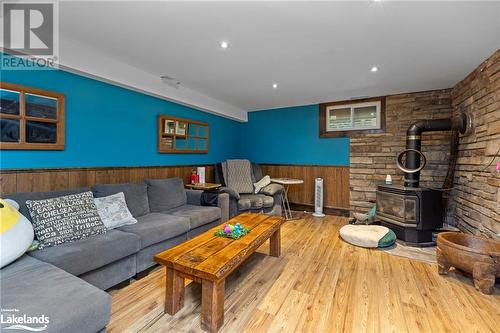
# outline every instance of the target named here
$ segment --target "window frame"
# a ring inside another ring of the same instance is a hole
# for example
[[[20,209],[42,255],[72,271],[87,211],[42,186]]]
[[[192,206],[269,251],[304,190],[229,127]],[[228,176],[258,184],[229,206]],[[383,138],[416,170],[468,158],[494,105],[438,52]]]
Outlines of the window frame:
[[[65,150],[65,95],[60,93],[20,85],[4,82],[0,82],[0,89],[8,90],[19,93],[19,115],[4,114],[0,112],[0,119],[14,119],[19,120],[19,142],[0,142],[0,150]],[[28,116],[26,113],[25,94],[35,95],[48,98],[57,99],[57,110],[56,119]],[[57,139],[55,143],[34,143],[26,141],[26,133],[27,121],[32,121],[56,124],[57,130]]]
[[[364,134],[385,133],[385,97],[374,97],[370,98],[343,101],[329,102],[320,104],[319,111],[319,137],[356,137]],[[377,106],[377,128],[368,127],[364,128],[340,129],[329,129],[329,121],[328,121],[330,110],[350,108],[351,112],[351,123],[354,115],[354,109],[357,108],[367,106],[373,106]]]

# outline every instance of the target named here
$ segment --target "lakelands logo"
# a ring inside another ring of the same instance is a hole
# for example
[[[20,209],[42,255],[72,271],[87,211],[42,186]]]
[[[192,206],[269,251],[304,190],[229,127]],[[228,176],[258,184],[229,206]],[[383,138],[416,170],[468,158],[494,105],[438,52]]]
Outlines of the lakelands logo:
[[[9,55],[2,55],[1,69],[50,69],[56,67],[58,56],[58,3],[55,1],[38,1],[2,1],[1,12],[3,32],[2,36],[3,40],[2,44],[4,49]]]
[[[50,322],[50,318],[44,314],[36,316],[32,316],[25,314],[20,313],[19,309],[1,309],[0,319],[1,329],[2,331],[9,330],[22,330],[34,332],[41,332],[46,330]]]

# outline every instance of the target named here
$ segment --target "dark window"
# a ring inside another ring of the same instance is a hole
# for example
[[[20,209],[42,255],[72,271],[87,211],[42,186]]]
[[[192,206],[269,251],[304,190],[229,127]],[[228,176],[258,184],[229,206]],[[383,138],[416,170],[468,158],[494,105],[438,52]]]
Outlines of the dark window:
[[[31,117],[35,117],[49,119],[57,119],[57,99],[53,98],[49,98],[42,96],[35,95],[29,94],[25,94],[26,111],[26,115]]]
[[[14,115],[19,115],[20,110],[19,107],[19,99],[20,93],[18,92],[1,89],[0,90],[0,113]]]
[[[1,141],[4,142],[19,142],[20,134],[20,127],[19,120],[15,119],[0,119],[0,133]]]
[[[26,126],[26,141],[29,143],[57,143],[57,124],[53,123],[47,123],[32,121],[27,121]]]
[[[64,95],[57,93],[8,83],[0,82],[0,120],[1,124],[0,143],[0,149],[31,149],[60,150],[64,149],[64,137],[65,123],[64,110],[65,100]]]

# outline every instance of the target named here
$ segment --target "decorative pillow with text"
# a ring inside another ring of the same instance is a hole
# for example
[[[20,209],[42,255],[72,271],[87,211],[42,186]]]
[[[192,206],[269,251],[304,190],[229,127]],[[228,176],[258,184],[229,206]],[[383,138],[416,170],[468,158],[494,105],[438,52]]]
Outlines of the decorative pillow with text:
[[[40,243],[39,248],[40,249],[86,238],[93,235],[102,234],[106,232],[106,228],[101,219],[96,208],[92,192],[91,191],[54,198],[41,200],[27,200],[26,205],[30,213],[35,234]]]

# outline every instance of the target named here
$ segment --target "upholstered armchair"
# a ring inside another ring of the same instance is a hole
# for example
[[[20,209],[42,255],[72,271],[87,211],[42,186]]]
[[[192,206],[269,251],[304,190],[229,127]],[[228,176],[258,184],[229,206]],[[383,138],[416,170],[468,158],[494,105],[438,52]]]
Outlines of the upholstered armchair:
[[[244,212],[249,212],[262,213],[270,215],[282,215],[281,200],[281,196],[284,189],[281,185],[272,183],[264,187],[255,193],[254,184],[263,178],[261,167],[257,164],[250,163],[248,160],[229,160],[215,165],[215,181],[223,185],[220,190],[229,194],[229,218],[240,214]]]

